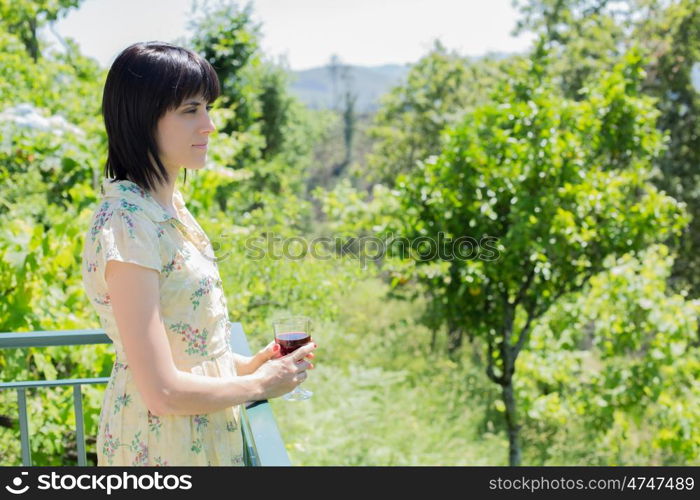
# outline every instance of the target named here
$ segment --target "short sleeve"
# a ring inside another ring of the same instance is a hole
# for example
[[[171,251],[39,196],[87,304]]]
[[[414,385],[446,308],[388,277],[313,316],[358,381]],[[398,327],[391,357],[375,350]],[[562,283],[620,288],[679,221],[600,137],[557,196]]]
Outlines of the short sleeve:
[[[99,259],[102,264],[103,277],[107,262],[111,260],[135,264],[162,272],[159,232],[159,228],[157,224],[139,212],[132,213],[126,210],[116,209],[109,220],[104,224],[99,233],[98,240],[103,252],[103,257]]]

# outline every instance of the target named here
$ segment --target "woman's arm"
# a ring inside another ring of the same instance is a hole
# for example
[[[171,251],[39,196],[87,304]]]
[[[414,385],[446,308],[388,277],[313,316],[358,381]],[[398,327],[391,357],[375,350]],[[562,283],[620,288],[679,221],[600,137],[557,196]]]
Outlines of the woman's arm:
[[[129,367],[133,374],[136,387],[149,410],[156,415],[190,415],[214,412],[249,401],[276,397],[291,390],[305,379],[309,364],[302,359],[316,347],[310,343],[297,350],[298,356],[289,355],[266,364],[265,369],[235,377],[215,377],[203,376],[179,370],[175,365],[166,332],[160,315],[159,278],[157,271],[134,264],[108,260],[105,275],[115,318]]]
[[[267,346],[252,356],[246,356],[234,352],[233,355],[236,366],[236,373],[240,375],[248,375],[253,373],[259,369],[266,361],[280,357],[278,345],[272,340]]]
[[[247,375],[253,373],[259,367],[261,363],[256,366],[254,363],[254,356],[245,356],[238,353],[233,352],[233,355],[237,374],[242,375]]]

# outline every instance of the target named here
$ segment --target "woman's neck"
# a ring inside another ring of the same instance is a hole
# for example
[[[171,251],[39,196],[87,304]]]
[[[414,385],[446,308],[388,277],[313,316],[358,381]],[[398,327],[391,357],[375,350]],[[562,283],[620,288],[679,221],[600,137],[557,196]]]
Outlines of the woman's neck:
[[[155,189],[149,191],[149,194],[168,212],[177,217],[177,211],[174,203],[173,198],[177,177],[177,173],[169,173],[169,181],[164,184],[157,185]]]

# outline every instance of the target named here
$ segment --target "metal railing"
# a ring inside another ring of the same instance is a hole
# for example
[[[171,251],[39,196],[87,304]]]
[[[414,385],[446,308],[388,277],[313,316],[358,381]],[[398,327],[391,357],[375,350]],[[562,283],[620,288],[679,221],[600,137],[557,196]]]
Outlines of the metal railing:
[[[286,466],[291,464],[268,401],[264,400],[248,404],[241,412],[245,464],[249,466]],[[75,415],[78,465],[87,466],[81,386],[87,384],[106,384],[110,377],[99,378],[67,379],[48,381],[26,381],[0,382],[0,389],[14,389],[17,393],[21,446],[22,463],[26,466],[32,466],[29,422],[27,413],[26,392],[28,388],[53,387],[71,385],[73,389],[73,398]],[[57,346],[108,344],[113,343],[103,330],[69,330],[65,331],[0,333],[0,349]],[[243,355],[251,355],[247,340],[240,323],[229,323],[231,334],[231,346],[233,351]]]

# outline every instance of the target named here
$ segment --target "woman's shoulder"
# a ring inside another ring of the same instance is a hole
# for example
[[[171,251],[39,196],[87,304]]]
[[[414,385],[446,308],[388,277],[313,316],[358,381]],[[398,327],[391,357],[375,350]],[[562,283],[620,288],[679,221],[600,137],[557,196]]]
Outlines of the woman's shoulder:
[[[91,219],[88,231],[88,236],[91,241],[95,241],[102,232],[118,230],[120,226],[125,225],[129,233],[138,228],[150,230],[158,233],[158,224],[150,217],[146,214],[142,208],[126,199],[112,199],[100,199]]]
[[[104,194],[103,200],[110,203],[113,210],[120,210],[126,214],[137,215],[147,219],[156,224],[166,222],[172,218],[172,215],[167,212],[148,192],[133,182],[126,180],[120,180],[104,179],[102,187]]]

